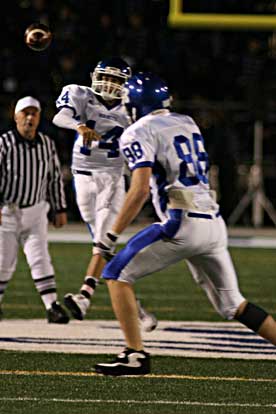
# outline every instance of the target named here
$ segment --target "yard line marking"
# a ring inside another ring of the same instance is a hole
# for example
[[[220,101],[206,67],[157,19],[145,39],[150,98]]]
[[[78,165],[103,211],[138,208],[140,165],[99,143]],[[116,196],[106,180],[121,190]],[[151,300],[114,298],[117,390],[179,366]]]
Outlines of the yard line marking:
[[[151,333],[143,332],[142,334],[146,349],[153,355],[165,355],[204,358],[219,358],[257,360],[276,360],[276,347],[271,344],[240,324],[231,322],[204,322],[159,321],[157,329]],[[45,320],[34,319],[32,320],[2,320],[0,328],[0,350],[57,352],[91,354],[118,354],[125,343],[118,322],[113,320],[108,321],[100,320],[72,321],[61,330],[59,326],[49,326]]]
[[[197,406],[207,406],[230,407],[245,407],[268,408],[276,408],[276,404],[244,403],[226,403],[210,402],[188,401],[152,400],[113,400],[91,399],[70,399],[48,398],[40,398],[18,397],[11,398],[7,397],[0,397],[0,401],[27,401],[36,402],[34,401],[43,402],[82,403],[101,403],[105,404],[108,403],[112,404],[116,403],[121,404],[144,404],[174,405]]]
[[[271,378],[257,378],[235,377],[229,377],[207,376],[195,376],[191,375],[171,374],[148,374],[144,376],[144,378],[171,379],[179,379],[199,381],[226,381],[249,382],[265,382],[272,383],[276,382],[276,379]],[[31,375],[42,376],[80,376],[87,377],[96,376],[100,377],[101,375],[94,372],[78,372],[56,371],[45,371],[7,370],[0,370],[0,375],[16,375],[27,376]],[[132,376],[122,376],[126,377],[137,378]]]

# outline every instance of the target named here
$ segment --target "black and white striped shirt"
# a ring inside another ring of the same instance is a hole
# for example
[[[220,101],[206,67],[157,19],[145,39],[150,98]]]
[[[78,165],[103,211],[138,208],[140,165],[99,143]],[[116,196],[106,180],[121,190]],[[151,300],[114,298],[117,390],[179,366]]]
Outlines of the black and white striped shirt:
[[[21,208],[32,206],[44,200],[49,202],[53,211],[58,212],[66,211],[66,203],[64,190],[59,161],[54,141],[42,132],[38,132],[34,140],[30,141],[23,138],[15,128],[4,133],[0,137],[0,205],[16,204]]]

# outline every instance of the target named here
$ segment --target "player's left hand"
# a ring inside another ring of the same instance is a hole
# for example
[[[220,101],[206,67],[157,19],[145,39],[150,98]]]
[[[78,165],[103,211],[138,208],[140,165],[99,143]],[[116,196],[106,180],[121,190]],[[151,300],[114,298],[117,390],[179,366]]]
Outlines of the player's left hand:
[[[64,212],[60,212],[62,213],[55,213],[53,220],[53,223],[54,227],[59,228],[66,224],[67,224],[67,214]]]

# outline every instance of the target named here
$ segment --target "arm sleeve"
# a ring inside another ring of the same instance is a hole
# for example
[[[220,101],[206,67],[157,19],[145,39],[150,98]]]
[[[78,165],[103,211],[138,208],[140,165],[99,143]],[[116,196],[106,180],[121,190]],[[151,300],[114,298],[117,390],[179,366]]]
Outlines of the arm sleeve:
[[[74,113],[73,112],[70,108],[62,108],[54,117],[52,122],[57,126],[63,128],[71,129],[76,130],[78,125],[82,124],[81,122],[77,120],[73,117]]]
[[[62,177],[60,163],[57,154],[56,147],[54,141],[51,141],[51,146],[52,152],[51,156],[49,173],[48,190],[49,201],[52,209],[56,212],[61,212],[66,211],[67,206],[66,201],[63,182]]]
[[[75,84],[71,84],[63,87],[61,92],[59,96],[56,101],[56,107],[58,110],[58,112],[53,119],[53,123],[59,127],[71,129],[76,130],[77,125],[85,123],[85,110],[88,102],[91,98],[91,91],[89,87],[82,86]]]
[[[153,167],[155,160],[155,148],[153,140],[149,128],[145,127],[139,127],[135,128],[132,128],[129,132],[128,128],[122,135],[120,141],[120,150],[128,164],[130,171],[132,171],[137,168],[146,167]]]

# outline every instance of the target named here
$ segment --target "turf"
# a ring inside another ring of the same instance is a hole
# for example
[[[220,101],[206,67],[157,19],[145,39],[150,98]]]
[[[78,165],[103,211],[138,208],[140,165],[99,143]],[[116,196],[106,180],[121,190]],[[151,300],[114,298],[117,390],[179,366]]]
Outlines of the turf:
[[[53,353],[0,351],[0,413],[77,414],[96,413],[100,414],[149,413],[231,414],[264,413],[276,413],[276,361],[255,361],[224,359],[211,359],[164,357],[152,357],[152,375],[140,378],[108,378],[94,375],[92,368],[96,362],[108,360],[111,356],[103,355],[63,354]],[[220,321],[220,317],[215,313],[201,289],[193,281],[185,263],[182,262],[137,283],[137,293],[146,307],[155,313],[158,319]],[[276,256],[274,249],[244,249],[232,248],[231,251],[238,274],[242,292],[252,301],[264,307],[275,316],[275,278]],[[6,292],[3,308],[5,318],[44,318],[46,313],[33,284],[24,258],[21,251],[17,270]],[[90,246],[85,244],[66,244],[50,244],[51,254],[55,268],[60,299],[69,291],[76,292],[81,284],[90,253]],[[106,286],[101,283],[87,318],[110,319],[114,318],[111,308]]]
[[[195,284],[184,261],[143,279],[136,284],[136,292],[147,309],[155,312],[159,320],[192,320],[221,321],[221,317],[213,309],[201,288]],[[275,316],[276,309],[275,302],[275,278],[276,258],[275,249],[244,249],[232,248],[231,252],[239,277],[240,286],[243,294],[253,302],[257,303]],[[3,307],[5,318],[38,318],[45,317],[45,312],[40,298],[35,289],[23,254],[20,251],[19,260],[16,272],[6,291]],[[50,250],[56,272],[57,283],[60,300],[62,300],[64,294],[68,292],[77,292],[83,280],[90,253],[90,246],[86,244],[64,244],[54,243],[50,245]],[[114,318],[105,284],[103,282],[99,287],[87,316],[92,319],[110,319]]]

